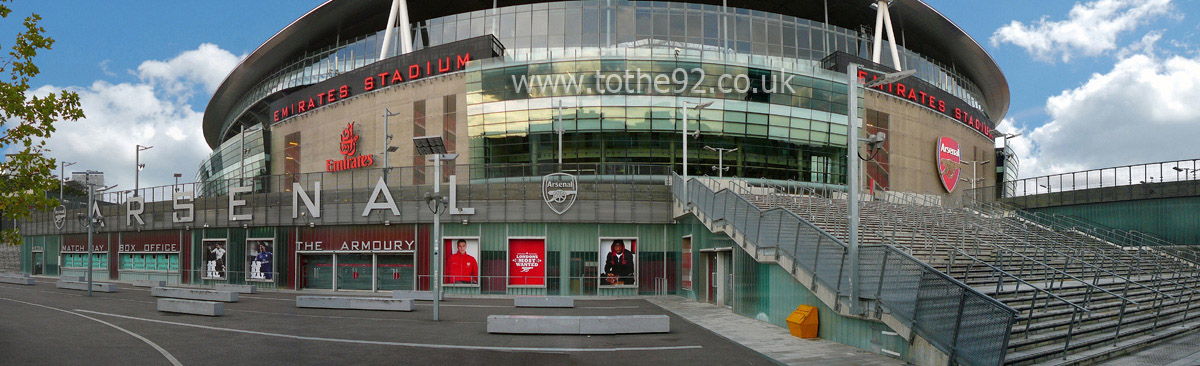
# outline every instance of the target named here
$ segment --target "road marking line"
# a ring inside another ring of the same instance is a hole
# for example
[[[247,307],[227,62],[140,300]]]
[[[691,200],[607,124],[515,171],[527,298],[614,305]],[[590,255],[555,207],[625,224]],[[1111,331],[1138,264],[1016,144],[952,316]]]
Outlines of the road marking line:
[[[606,348],[561,348],[527,347],[476,346],[460,345],[449,345],[378,341],[302,336],[210,326],[136,317],[85,310],[75,308],[75,311],[134,320],[211,330],[303,340],[378,345],[424,348],[494,351],[545,352],[610,352],[633,351],[653,351],[699,349],[704,348],[698,345],[686,346],[640,347]]]
[[[285,316],[294,316],[305,317],[324,318],[343,319],[366,320],[401,321],[408,322],[425,322],[426,320],[396,318],[361,317],[341,316],[315,315],[271,312],[245,310],[233,310],[231,309],[227,312],[239,312]],[[474,322],[468,321],[453,321],[453,323],[486,323],[479,321]],[[442,321],[446,323],[451,321]]]
[[[0,298],[0,300],[5,300],[44,308],[62,312],[74,315],[98,322],[121,331],[138,339],[149,345],[165,357],[172,365],[179,366],[183,365],[175,357],[163,348],[146,338],[138,334],[108,322],[85,315],[70,311],[39,304],[12,299]]]

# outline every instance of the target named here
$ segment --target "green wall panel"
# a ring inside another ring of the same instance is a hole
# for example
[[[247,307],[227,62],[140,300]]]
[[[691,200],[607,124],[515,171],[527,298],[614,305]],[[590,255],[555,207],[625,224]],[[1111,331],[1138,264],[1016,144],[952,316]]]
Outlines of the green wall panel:
[[[1188,245],[1200,245],[1200,197],[1174,198],[1126,201],[1029,209],[1034,212],[1049,213],[1076,217],[1120,230],[1135,231],[1152,234],[1173,243]]]

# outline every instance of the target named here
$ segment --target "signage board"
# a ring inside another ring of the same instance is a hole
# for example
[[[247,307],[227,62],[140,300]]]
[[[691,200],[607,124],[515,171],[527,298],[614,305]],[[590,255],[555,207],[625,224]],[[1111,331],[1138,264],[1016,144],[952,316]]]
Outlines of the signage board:
[[[546,262],[545,238],[509,238],[508,259],[508,286],[525,287],[545,287]]]
[[[896,82],[877,86],[872,89],[918,104],[925,108],[955,120],[968,126],[991,139],[995,139],[994,130],[996,123],[992,121],[979,110],[957,97],[917,77],[912,76]],[[873,69],[884,71],[894,71],[894,69],[839,51],[822,60],[823,68],[843,73],[847,72],[848,66],[851,62]],[[864,83],[882,77],[882,73],[860,69],[857,76],[860,83]]]
[[[470,61],[503,55],[503,47],[493,35],[484,35],[411,52],[386,59],[336,76],[285,95],[269,105],[271,120],[276,122],[315,110],[333,103],[384,87],[448,73],[464,70]]]

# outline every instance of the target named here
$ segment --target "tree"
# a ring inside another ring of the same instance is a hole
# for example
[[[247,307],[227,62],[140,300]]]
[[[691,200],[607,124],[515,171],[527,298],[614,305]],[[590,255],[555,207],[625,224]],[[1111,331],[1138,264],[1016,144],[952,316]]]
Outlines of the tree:
[[[8,151],[7,158],[0,165],[0,170],[6,177],[0,180],[0,210],[8,220],[18,220],[28,218],[32,212],[49,210],[59,202],[45,193],[50,190],[57,190],[59,184],[52,174],[58,161],[45,155],[45,141],[55,130],[54,124],[58,121],[75,121],[84,117],[77,94],[66,90],[41,96],[30,94],[29,80],[40,73],[34,59],[40,50],[51,50],[54,40],[45,35],[45,29],[38,25],[42,18],[37,14],[32,14],[23,19],[23,31],[18,33],[6,56],[0,56],[0,130],[0,150]],[[0,231],[0,240],[12,246],[21,243],[20,233],[16,228]],[[0,0],[0,19],[7,19],[13,11],[6,5],[12,0]]]

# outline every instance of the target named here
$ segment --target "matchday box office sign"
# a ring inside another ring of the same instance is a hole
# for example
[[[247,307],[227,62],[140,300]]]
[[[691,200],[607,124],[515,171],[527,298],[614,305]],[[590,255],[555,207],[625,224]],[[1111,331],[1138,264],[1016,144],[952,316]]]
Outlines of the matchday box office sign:
[[[996,124],[987,117],[980,111],[958,98],[917,77],[913,76],[893,83],[880,85],[871,89],[919,104],[926,108],[953,119],[974,129],[978,132],[990,138],[995,138],[993,130]],[[845,73],[852,62],[871,69],[891,72],[895,69],[843,52],[838,51],[822,60],[823,68],[830,70]],[[881,73],[860,69],[858,76],[860,84],[882,77]]]
[[[288,94],[282,98],[270,104],[271,118],[275,122],[311,111],[326,105],[332,103],[381,88],[420,79],[464,70],[470,61],[495,57],[503,54],[504,48],[493,35],[485,35],[420,50],[386,59],[358,69],[348,72]]]

